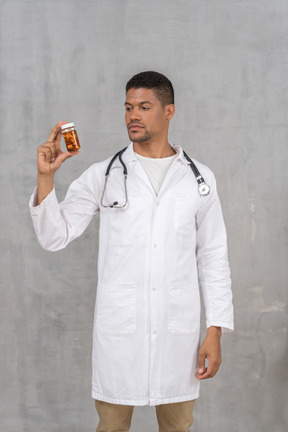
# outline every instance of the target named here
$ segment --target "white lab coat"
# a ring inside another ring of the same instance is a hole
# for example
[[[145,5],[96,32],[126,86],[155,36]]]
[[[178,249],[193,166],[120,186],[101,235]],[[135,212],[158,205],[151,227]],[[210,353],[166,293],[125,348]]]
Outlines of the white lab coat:
[[[200,328],[200,300],[198,282],[202,289],[207,326],[221,326],[223,331],[233,331],[233,312],[230,273],[227,257],[226,233],[214,176],[210,169],[195,160],[196,165],[211,188],[211,193],[206,197],[200,197],[197,191],[197,183],[180,146],[173,146],[178,154],[169,168],[157,197],[149,180],[130,143],[122,158],[127,166],[128,205],[124,209],[105,208],[100,204],[106,169],[110,159],[94,164],[72,183],[63,202],[58,204],[54,189],[39,206],[34,206],[37,189],[30,199],[30,209],[38,240],[44,249],[52,251],[60,250],[84,231],[95,214],[100,213],[98,280],[94,319],[93,342],[93,355],[92,398],[112,403],[128,405],[154,405],[192,400],[199,396],[199,381],[194,377],[197,370]],[[117,200],[120,204],[124,202],[124,188],[122,167],[118,158],[114,163],[107,185],[104,204]]]

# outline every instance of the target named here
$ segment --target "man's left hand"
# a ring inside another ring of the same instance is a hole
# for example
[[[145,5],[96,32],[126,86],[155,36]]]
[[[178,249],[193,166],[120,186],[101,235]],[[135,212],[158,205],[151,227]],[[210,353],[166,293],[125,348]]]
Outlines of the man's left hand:
[[[221,362],[221,346],[220,342],[221,332],[221,327],[216,327],[212,326],[208,328],[206,337],[201,345],[199,353],[199,360],[198,371],[196,375],[195,375],[198,380],[201,380],[214,377],[218,370],[220,366]],[[204,366],[206,357],[208,360],[208,368]]]

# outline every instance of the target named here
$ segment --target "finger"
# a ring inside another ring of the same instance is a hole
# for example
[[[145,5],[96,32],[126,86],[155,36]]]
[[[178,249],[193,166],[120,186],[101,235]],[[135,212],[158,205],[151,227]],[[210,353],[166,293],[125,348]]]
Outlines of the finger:
[[[49,143],[48,147],[50,148],[51,154],[51,162],[55,161],[57,154],[56,148],[54,143]]]
[[[62,132],[61,127],[57,134],[55,138],[55,144],[57,152],[61,151],[61,140],[63,135]]]
[[[216,362],[214,361],[209,361],[208,368],[206,374],[205,373],[206,378],[211,378],[215,375],[217,371]]]
[[[212,377],[208,374],[207,369],[206,367],[205,372],[206,373],[201,374],[203,375],[197,374],[196,377],[198,380],[202,380],[207,379]]]
[[[44,160],[46,162],[50,162],[51,160],[51,149],[47,146],[43,146],[39,149],[38,154],[38,159],[40,160]]]
[[[57,151],[61,150],[61,145],[60,145],[63,134],[62,132],[61,125],[66,124],[68,123],[66,122],[61,122],[60,129],[59,129],[55,138],[55,143]]]
[[[58,133],[60,129],[61,131],[61,125],[68,123],[66,122],[59,122],[58,124],[54,126],[50,132],[47,142],[53,142],[56,138],[56,137]]]
[[[199,357],[198,372],[199,374],[203,373],[203,372],[205,368],[205,357],[206,357],[204,353],[200,353],[202,352],[200,350]]]
[[[197,378],[200,380],[212,378],[215,376],[216,372],[214,374],[214,371],[208,371],[210,370],[206,368],[205,374],[204,372],[203,374],[198,376]]]
[[[206,376],[207,371],[207,367],[203,368],[205,369],[201,369],[202,372],[201,373],[198,371],[195,376],[198,380],[202,380],[204,376]]]
[[[206,369],[205,373],[201,374],[197,374],[199,375],[198,379],[206,379],[213,378],[216,374],[218,371],[221,363],[215,360],[210,360],[207,368]]]
[[[45,152],[45,154],[47,158],[48,161],[54,161],[56,158],[56,150],[55,145],[54,143],[50,143],[48,142],[39,147],[39,149],[38,150],[41,155],[41,152]]]

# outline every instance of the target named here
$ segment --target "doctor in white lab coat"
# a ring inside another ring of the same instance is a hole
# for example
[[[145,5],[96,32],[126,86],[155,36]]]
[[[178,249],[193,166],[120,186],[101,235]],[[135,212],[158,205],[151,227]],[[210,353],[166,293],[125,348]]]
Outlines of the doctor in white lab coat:
[[[199,196],[197,182],[181,147],[168,143],[168,125],[175,112],[174,99],[167,99],[167,93],[159,91],[157,78],[163,76],[154,72],[144,72],[131,79],[126,88],[126,121],[130,142],[122,157],[127,169],[127,203],[125,195],[123,168],[118,157],[113,164],[103,197],[106,170],[111,158],[94,164],[72,183],[63,202],[59,204],[54,191],[54,174],[64,160],[80,152],[62,152],[60,146],[62,121],[52,129],[47,142],[38,148],[38,186],[30,199],[30,209],[37,238],[44,249],[54,251],[62,249],[75,238],[81,235],[96,213],[100,214],[98,278],[94,320],[92,393],[100,419],[97,431],[120,430],[120,420],[104,409],[116,407],[129,410],[127,424],[123,430],[129,430],[133,407],[139,405],[156,405],[159,430],[168,432],[172,420],[167,418],[172,411],[179,431],[187,431],[193,420],[192,413],[195,399],[199,397],[199,381],[215,375],[221,363],[220,333],[233,330],[233,312],[230,273],[227,255],[226,233],[214,175],[208,167],[193,160],[210,188],[209,196]],[[207,334],[200,346],[200,301],[199,286],[202,291],[206,317]],[[193,401],[190,407],[191,421],[185,420],[182,412],[176,420],[173,408]],[[171,407],[165,421],[161,416],[160,406]],[[114,429],[104,425],[109,421],[115,421]],[[108,207],[117,200],[119,207]],[[152,84],[146,80],[152,75]]]

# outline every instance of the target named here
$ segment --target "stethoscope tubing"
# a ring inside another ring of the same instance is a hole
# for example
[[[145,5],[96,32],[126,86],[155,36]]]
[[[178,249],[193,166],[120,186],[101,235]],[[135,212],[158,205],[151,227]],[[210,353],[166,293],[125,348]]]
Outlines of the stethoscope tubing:
[[[111,168],[113,164],[117,157],[119,157],[120,163],[122,164],[123,170],[123,174],[126,175],[127,175],[127,168],[124,162],[123,161],[122,156],[123,152],[128,148],[126,147],[124,148],[114,155],[109,164],[106,171],[105,175],[106,177],[109,176]]]
[[[122,159],[122,155],[127,148],[127,146],[121,150],[114,155],[109,164],[106,170],[105,175],[105,181],[102,194],[101,201],[101,205],[106,208],[110,207],[111,208],[115,207],[118,208],[122,208],[126,206],[128,201],[127,184],[127,176],[128,174],[126,165]],[[117,157],[118,157],[121,164],[123,168],[124,181],[125,197],[125,204],[122,206],[118,206],[118,202],[116,201],[112,204],[104,205],[103,202],[105,192],[108,180],[109,174],[110,176],[110,171]],[[187,154],[183,149],[184,158],[186,158],[197,181],[198,185],[198,191],[200,196],[207,196],[210,192],[210,187],[206,183],[203,177],[200,173],[196,165]]]

